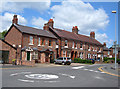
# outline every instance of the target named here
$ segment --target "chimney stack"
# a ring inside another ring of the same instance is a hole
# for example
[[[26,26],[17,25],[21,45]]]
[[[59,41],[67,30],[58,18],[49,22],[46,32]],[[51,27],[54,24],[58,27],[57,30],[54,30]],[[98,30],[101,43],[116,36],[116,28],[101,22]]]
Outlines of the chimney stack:
[[[74,27],[73,25],[72,31],[73,33],[78,34],[78,27],[76,26]]]
[[[54,19],[50,19],[48,22],[48,26],[51,26],[53,28],[54,21],[52,20]]]
[[[14,24],[18,24],[18,20],[17,15],[14,15],[13,18],[12,23]]]
[[[49,27],[47,23],[45,25],[44,23],[43,29],[47,31],[49,31]]]
[[[103,46],[106,47],[106,42],[105,43],[104,41]]]
[[[90,32],[90,36],[91,38],[95,38],[95,32]]]

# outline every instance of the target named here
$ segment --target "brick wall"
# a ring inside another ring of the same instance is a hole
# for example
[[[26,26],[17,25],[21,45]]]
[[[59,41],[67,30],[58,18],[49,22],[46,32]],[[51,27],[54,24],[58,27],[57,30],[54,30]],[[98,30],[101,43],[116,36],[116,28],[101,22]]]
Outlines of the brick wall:
[[[0,50],[5,51],[9,51],[9,63],[12,63],[12,59],[16,59],[16,50],[15,49],[11,47],[7,44],[0,40]]]

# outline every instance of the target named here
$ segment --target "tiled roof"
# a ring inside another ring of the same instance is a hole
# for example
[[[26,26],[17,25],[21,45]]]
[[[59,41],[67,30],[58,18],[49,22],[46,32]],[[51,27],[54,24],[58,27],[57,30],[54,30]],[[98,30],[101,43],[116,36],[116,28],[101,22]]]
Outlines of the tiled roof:
[[[110,51],[112,50],[106,47],[103,47],[103,51]]]
[[[18,25],[14,24],[22,33],[26,33],[30,34],[43,36],[52,38],[56,38],[56,36],[55,36],[51,33],[45,30],[35,28],[26,26]]]
[[[101,46],[103,45],[98,41],[95,39],[88,36],[83,35],[79,34],[75,34],[75,33],[64,30],[59,29],[57,28],[53,28],[55,29],[51,29],[60,37],[62,37],[68,39],[80,41],[86,42],[98,45],[102,45]]]

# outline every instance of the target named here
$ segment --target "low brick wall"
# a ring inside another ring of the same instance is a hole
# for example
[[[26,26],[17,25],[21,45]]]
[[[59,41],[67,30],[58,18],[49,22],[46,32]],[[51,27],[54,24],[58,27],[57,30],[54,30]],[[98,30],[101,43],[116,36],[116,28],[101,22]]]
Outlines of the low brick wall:
[[[31,66],[35,66],[35,60],[29,61],[22,60],[22,65]]]

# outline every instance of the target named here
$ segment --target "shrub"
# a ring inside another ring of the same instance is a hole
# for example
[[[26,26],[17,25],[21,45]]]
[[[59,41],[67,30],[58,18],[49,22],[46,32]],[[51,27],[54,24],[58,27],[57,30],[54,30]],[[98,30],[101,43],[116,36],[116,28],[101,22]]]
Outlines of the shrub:
[[[114,56],[113,58],[106,58],[108,57],[104,58],[104,61],[105,63],[111,60],[112,60],[116,61],[115,60]],[[117,59],[117,62],[120,61],[120,59]]]
[[[74,61],[74,63],[92,63],[92,61],[90,60],[84,60],[79,58],[75,58]]]

